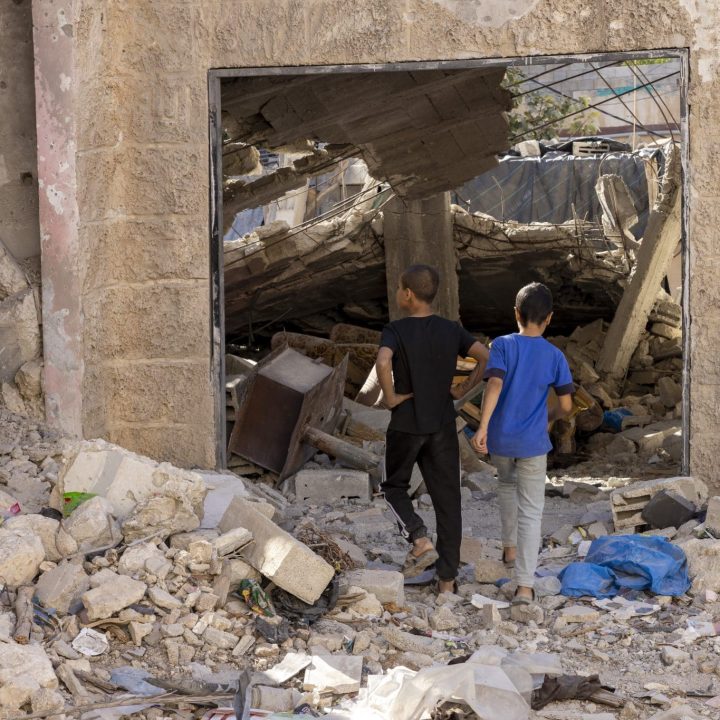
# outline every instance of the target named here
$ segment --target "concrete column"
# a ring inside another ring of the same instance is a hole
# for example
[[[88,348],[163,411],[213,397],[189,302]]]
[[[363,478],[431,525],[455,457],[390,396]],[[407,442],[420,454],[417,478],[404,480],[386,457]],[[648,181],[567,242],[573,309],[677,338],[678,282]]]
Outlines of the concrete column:
[[[663,279],[669,270],[675,250],[681,237],[681,217],[682,195],[680,188],[680,151],[674,145],[667,145],[666,176],[663,182],[663,194],[651,212],[641,246],[637,253],[636,268],[631,280],[623,295],[607,334],[602,351],[596,365],[598,370],[620,380],[627,373],[632,355],[647,324],[649,315],[656,300]]]
[[[83,277],[80,266],[78,236],[78,208],[76,196],[76,123],[75,24],[76,0],[32,0],[33,17],[40,231],[41,239],[43,325],[46,409],[48,423],[75,437],[82,435],[83,319],[81,303]]]
[[[390,319],[396,319],[402,316],[396,304],[396,291],[400,275],[407,266],[420,263],[434,266],[440,273],[440,288],[434,304],[435,313],[452,320],[459,320],[459,297],[456,253],[453,239],[452,216],[450,209],[450,194],[446,191],[421,200],[406,200],[395,197],[385,205],[383,227],[386,261],[386,273]]]

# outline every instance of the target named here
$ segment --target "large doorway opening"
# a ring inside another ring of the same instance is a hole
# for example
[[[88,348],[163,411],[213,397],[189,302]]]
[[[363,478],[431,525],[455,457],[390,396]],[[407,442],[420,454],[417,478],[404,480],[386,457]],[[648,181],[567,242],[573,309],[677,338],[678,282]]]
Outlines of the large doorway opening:
[[[553,429],[555,469],[582,477],[676,475],[687,468],[687,369],[688,325],[682,171],[686,155],[686,54],[680,50],[565,57],[543,57],[385,65],[211,70],[209,75],[212,160],[212,250],[215,372],[217,385],[218,464],[280,482],[311,456],[294,422],[279,422],[287,403],[303,402],[315,387],[341,395],[352,417],[361,419],[381,326],[396,315],[392,290],[404,265],[420,261],[439,266],[444,282],[437,312],[457,320],[484,342],[513,329],[513,296],[525,282],[543,281],[555,295],[555,319],[549,335],[568,357],[578,387],[575,417]],[[234,428],[248,401],[242,388],[258,362],[285,345],[333,370],[301,391],[285,386],[286,396],[270,390],[248,426],[276,427],[271,440],[261,433],[244,444],[233,443]],[[381,431],[365,438],[347,437],[348,414],[333,416],[311,398],[304,417],[325,432],[378,455]],[[460,408],[468,436],[477,420],[477,398]],[[458,376],[472,368],[458,360]]]

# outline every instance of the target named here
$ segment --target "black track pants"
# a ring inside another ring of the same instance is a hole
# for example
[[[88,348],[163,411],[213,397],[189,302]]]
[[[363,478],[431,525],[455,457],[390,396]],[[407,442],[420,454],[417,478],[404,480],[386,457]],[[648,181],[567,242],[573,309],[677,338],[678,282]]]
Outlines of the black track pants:
[[[459,447],[455,420],[431,435],[417,435],[388,429],[386,438],[385,475],[381,488],[388,504],[396,516],[401,533],[410,542],[428,535],[424,522],[415,512],[408,494],[413,467],[418,464],[434,507],[437,527],[437,540],[436,547],[439,557],[435,567],[440,580],[451,580],[456,577],[459,565],[462,530]]]

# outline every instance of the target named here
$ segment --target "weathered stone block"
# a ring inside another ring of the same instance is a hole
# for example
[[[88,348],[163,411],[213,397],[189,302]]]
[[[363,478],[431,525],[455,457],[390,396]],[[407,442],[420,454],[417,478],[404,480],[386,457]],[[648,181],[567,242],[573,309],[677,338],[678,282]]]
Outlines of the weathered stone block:
[[[89,619],[94,620],[109,618],[116,613],[134,603],[139,602],[144,596],[148,586],[144,583],[133,579],[127,576],[120,576],[82,594],[82,601],[87,610]]]
[[[402,607],[405,601],[404,590],[404,576],[400,572],[385,570],[362,569],[352,571],[346,574],[349,585],[359,587],[375,595],[382,604],[390,603]]]
[[[334,569],[305,545],[301,543],[280,528],[254,508],[253,504],[239,498],[234,498],[221,520],[219,528],[223,533],[239,526],[248,529],[252,534],[255,541],[242,550],[242,556],[255,568],[279,587],[308,603],[314,603],[320,596],[334,576]]]
[[[89,577],[78,563],[63,563],[42,574],[36,583],[36,596],[43,606],[49,609],[54,609],[60,613],[67,613],[70,609],[90,587]]]
[[[370,502],[371,485],[368,473],[355,470],[348,470],[339,468],[331,470],[302,470],[295,475],[295,495],[299,501],[318,504],[327,504],[343,500],[354,499],[363,502]]]
[[[0,528],[0,576],[4,584],[13,587],[30,583],[37,573],[40,565],[45,558],[45,550],[39,537],[30,531],[21,529],[13,530]]]
[[[23,645],[12,643],[0,643],[0,707],[18,710],[24,704],[29,701],[34,692],[42,688],[53,689],[58,688],[58,681],[50,661],[42,646],[33,644]]]

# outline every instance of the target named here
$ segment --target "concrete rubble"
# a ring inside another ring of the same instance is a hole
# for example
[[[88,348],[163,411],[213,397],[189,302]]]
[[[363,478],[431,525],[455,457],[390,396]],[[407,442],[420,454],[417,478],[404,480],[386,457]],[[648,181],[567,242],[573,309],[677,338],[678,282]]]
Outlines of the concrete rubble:
[[[248,707],[279,712],[307,706],[332,718],[396,718],[409,711],[404,691],[420,702],[430,682],[441,706],[427,717],[471,717],[477,692],[444,691],[450,681],[474,677],[471,686],[518,709],[520,718],[589,717],[643,720],[688,704],[697,717],[714,717],[710,701],[720,696],[720,641],[715,629],[720,612],[720,540],[715,538],[719,502],[693,477],[648,478],[652,465],[633,477],[550,475],[535,605],[511,608],[512,573],[501,561],[495,480],[464,478],[464,504],[464,534],[458,592],[436,596],[431,584],[406,584],[399,570],[408,549],[381,497],[333,497],[330,484],[322,496],[294,502],[296,483],[285,484],[285,494],[232,474],[207,476],[156,463],[108,444],[64,441],[38,425],[0,411],[2,502],[16,500],[9,490],[26,482],[41,491],[0,527],[0,555],[4,587],[0,615],[0,712],[62,714],[77,706],[112,700],[126,692],[117,669],[131,666],[159,686],[211,698],[210,705],[230,707],[242,671],[249,672]],[[673,491],[695,504],[697,517],[662,532],[685,551],[694,585],[679,598],[632,595],[609,601],[562,597],[557,572],[583,555],[583,544],[610,533],[658,533],[637,520],[637,508],[662,491]],[[533,667],[542,675],[599,673],[604,684],[617,689],[588,700],[564,700],[537,711],[529,710],[520,678]],[[22,588],[31,586],[37,606],[26,644],[19,642]],[[306,476],[341,477],[346,470],[327,468],[328,460],[317,454],[301,472]],[[180,511],[173,527],[163,512],[145,512],[167,496]],[[380,710],[372,698],[373,689],[394,681],[396,692]],[[66,493],[89,493],[67,516],[60,519]],[[421,487],[414,500],[432,533],[434,512],[422,499]],[[174,706],[182,717],[201,717],[201,710],[181,702]],[[147,720],[160,720],[162,700],[159,705],[135,711]],[[316,607],[324,607],[309,623],[299,618]],[[221,520],[205,528],[204,510]],[[449,661],[469,656],[468,664],[448,667]],[[632,523],[618,509],[631,508]],[[335,600],[324,606],[332,586]],[[225,511],[217,515],[218,497]]]

